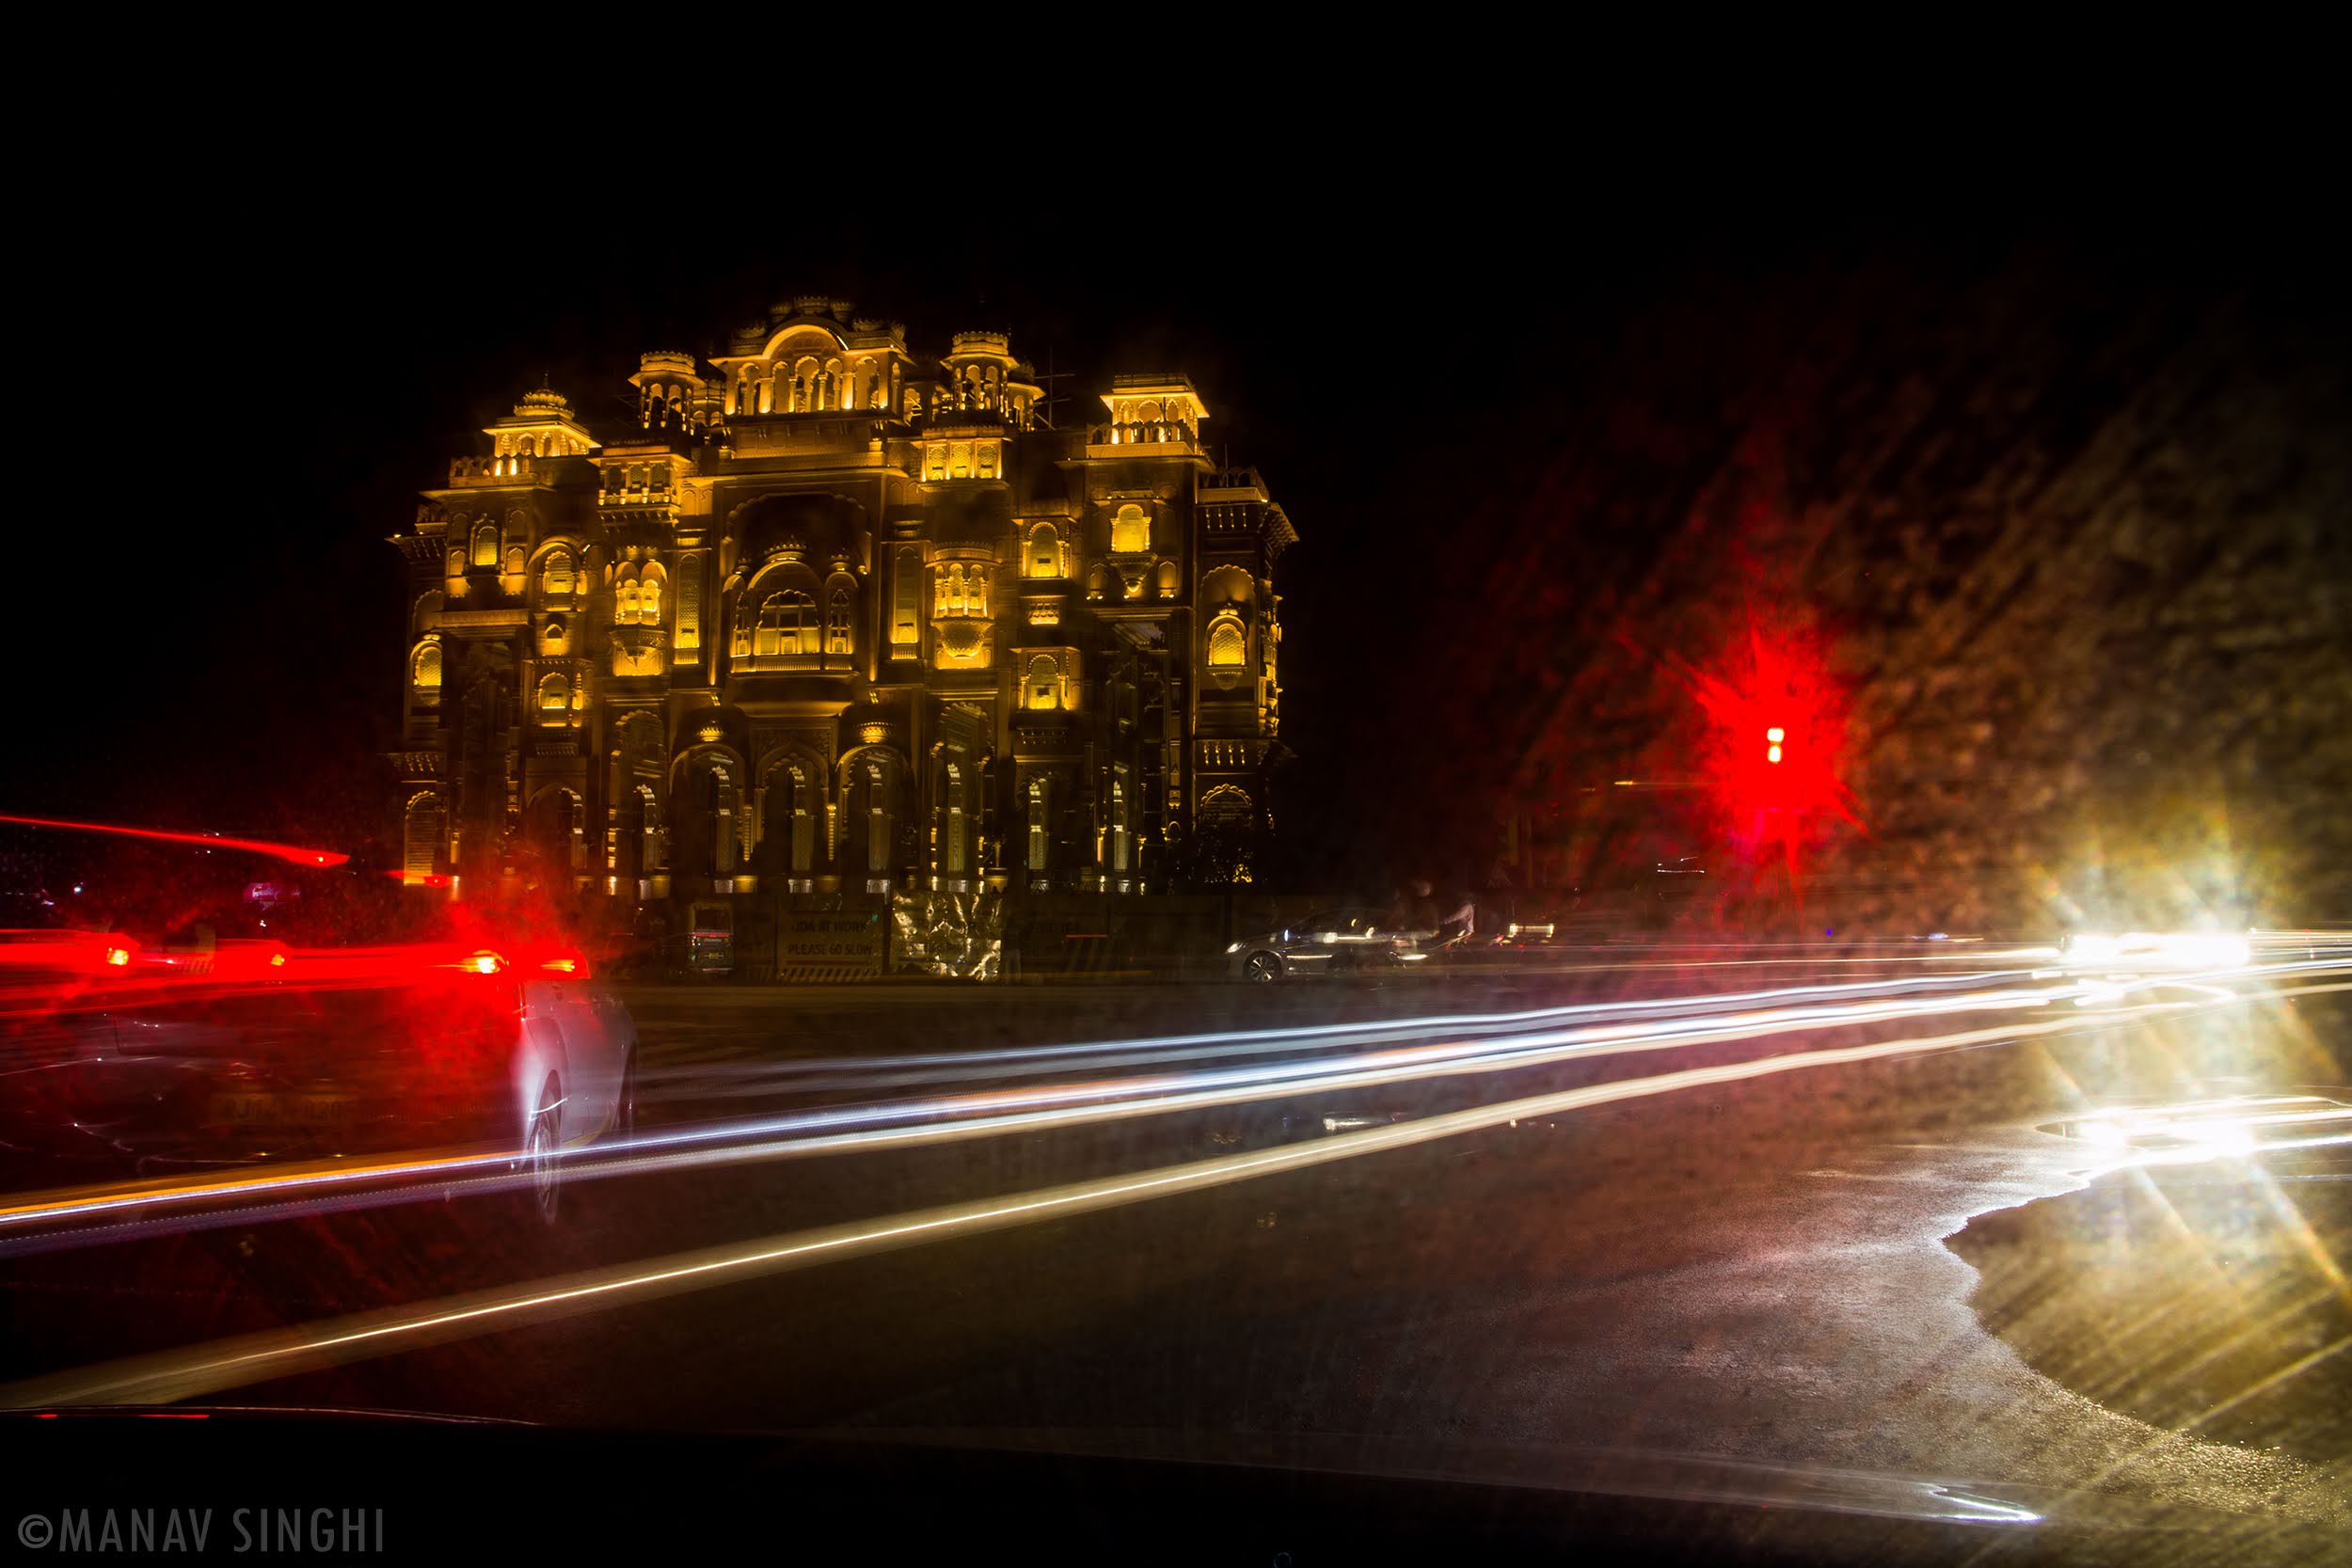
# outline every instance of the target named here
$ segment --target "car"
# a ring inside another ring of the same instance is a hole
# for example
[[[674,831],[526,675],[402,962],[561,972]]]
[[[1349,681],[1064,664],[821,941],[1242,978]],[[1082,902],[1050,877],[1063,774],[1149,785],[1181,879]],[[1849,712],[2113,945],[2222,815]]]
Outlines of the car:
[[[131,1176],[455,1147],[506,1150],[539,1219],[559,1217],[564,1150],[634,1132],[637,1031],[623,1003],[596,979],[585,949],[552,918],[525,905],[463,902],[364,867],[258,865],[250,852],[223,847],[69,845],[75,872],[9,902],[13,913],[36,911],[50,923],[0,933],[0,1049],[16,1080],[0,1105],[0,1138],[16,1157],[106,1166]]]
[[[1380,912],[1367,908],[1336,908],[1316,912],[1292,927],[1231,942],[1225,951],[1230,977],[1258,983],[1340,974],[1359,974],[1397,969],[1424,957],[1410,934],[1382,927]]]

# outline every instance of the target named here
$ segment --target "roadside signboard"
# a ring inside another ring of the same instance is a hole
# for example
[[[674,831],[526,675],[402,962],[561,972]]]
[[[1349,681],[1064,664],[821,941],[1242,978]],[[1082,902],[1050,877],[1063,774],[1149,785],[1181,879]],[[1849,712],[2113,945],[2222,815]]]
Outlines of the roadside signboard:
[[[776,978],[785,981],[836,981],[878,977],[883,970],[889,926],[885,905],[878,898],[869,908],[854,904],[829,909],[785,908],[778,916]]]

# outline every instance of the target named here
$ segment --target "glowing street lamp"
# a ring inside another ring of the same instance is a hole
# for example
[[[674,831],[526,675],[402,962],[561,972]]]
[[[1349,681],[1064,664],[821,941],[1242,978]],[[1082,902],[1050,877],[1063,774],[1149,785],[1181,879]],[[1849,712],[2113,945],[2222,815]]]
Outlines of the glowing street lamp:
[[[1766,737],[1768,742],[1767,762],[1773,764],[1781,763],[1783,754],[1783,743],[1786,737],[1784,727],[1773,726],[1767,729]]]

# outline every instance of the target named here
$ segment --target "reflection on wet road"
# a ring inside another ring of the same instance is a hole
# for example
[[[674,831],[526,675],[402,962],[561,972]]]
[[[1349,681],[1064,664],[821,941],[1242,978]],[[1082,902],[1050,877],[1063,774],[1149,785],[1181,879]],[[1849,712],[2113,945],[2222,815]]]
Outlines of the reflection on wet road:
[[[10,1404],[237,1397],[654,1425],[869,1424],[1458,1433],[1499,1445],[1592,1444],[2162,1496],[2333,1518],[2344,1357],[2344,959],[2334,953],[2255,954],[2247,964],[2141,974],[2083,973],[2043,953],[1887,974],[1755,974],[1698,989],[1549,977],[1540,998],[1469,986],[1327,992],[1249,1027],[1232,988],[1094,995],[641,993],[631,1000],[648,1048],[642,1137],[569,1155],[568,1226],[548,1235],[516,1225],[498,1162],[471,1154],[23,1196],[0,1210],[0,1251],[22,1335],[8,1361]],[[960,1011],[985,1042],[959,1052],[939,1043]]]

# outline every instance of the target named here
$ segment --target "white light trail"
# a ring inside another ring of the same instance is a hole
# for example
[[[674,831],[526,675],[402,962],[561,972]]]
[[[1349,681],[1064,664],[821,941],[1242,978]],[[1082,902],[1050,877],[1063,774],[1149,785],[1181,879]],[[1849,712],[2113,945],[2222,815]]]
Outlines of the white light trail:
[[[1870,984],[1620,1005],[1636,1022],[1547,1030],[1527,1025],[1564,1017],[1616,1015],[1616,1005],[1471,1016],[1467,1022],[1492,1029],[1524,1020],[1502,1042],[1464,1041],[1172,1073],[1141,1074],[883,1103],[811,1110],[644,1134],[623,1147],[565,1150],[567,1179],[587,1179],[1004,1132],[1287,1096],[1303,1090],[1354,1088],[1456,1072],[1488,1071],[1568,1059],[1889,1022],[1929,1014],[2043,1006],[2065,989],[2024,988],[1950,995],[1889,993],[1887,986]],[[406,1201],[419,1184],[479,1194],[527,1186],[510,1153],[452,1150],[40,1196],[0,1208],[0,1256],[27,1249],[17,1235],[71,1221],[87,1225],[116,1220],[98,1239],[121,1240],[134,1217],[145,1230],[168,1228],[165,1212],[218,1204],[240,1205],[225,1216],[241,1222]],[[1824,994],[1851,999],[1816,1006],[1646,1019],[1642,1015],[1724,1001],[1807,998]],[[1207,1054],[1262,1050],[1267,1036],[1295,1046],[1320,1031],[1286,1028],[1208,1047]],[[1428,1033],[1436,1020],[1405,1025],[1327,1031],[1344,1039]],[[1165,1045],[1233,1039],[1194,1035],[1138,1043]],[[1034,1048],[1059,1055],[1105,1050],[1088,1046]],[[1152,1061],[1152,1053],[1119,1053],[1118,1060]],[[66,1238],[53,1232],[34,1244],[52,1247]]]
[[[352,1361],[407,1352],[460,1338],[953,1237],[974,1235],[1213,1188],[1471,1132],[1518,1120],[1791,1071],[2083,1030],[2089,1021],[2071,1013],[2059,1019],[1795,1053],[1597,1084],[1326,1137],[1311,1143],[1237,1154],[721,1246],[477,1292],[39,1377],[0,1388],[0,1408],[166,1403]],[[2133,1017],[2219,1004],[2155,1004],[2128,1010]]]
[[[1973,1012],[2040,1008],[2067,999],[2106,1009],[2070,1018],[2064,1027],[2078,1028],[2201,1004],[2185,1001],[2121,1009],[2123,993],[2110,982],[2089,981],[1947,995],[1885,994],[1883,986],[1825,988],[1835,994],[1865,993],[1841,1003],[1516,1032],[1500,1040],[1459,1041],[1175,1073],[1143,1074],[796,1113],[680,1129],[564,1152],[566,1180],[601,1180],[818,1155],[875,1151],[1217,1107],[1692,1046],[1719,1044]],[[220,1224],[254,1223],[411,1201],[420,1196],[479,1196],[521,1189],[532,1179],[502,1152],[447,1152],[299,1167],[262,1174],[45,1195],[0,1209],[0,1256]],[[2341,965],[2316,959],[2215,977],[2267,979]],[[2142,979],[2130,989],[2214,991],[2187,975]],[[1519,1015],[1475,1015],[1484,1024],[1520,1016],[1540,1020],[1590,1010],[1571,1007]],[[1629,1005],[1644,1012],[1692,1002],[1686,999]],[[1824,988],[1799,988],[1756,997],[1814,995]],[[1295,1040],[1312,1030],[1270,1031]],[[1098,1050],[1102,1047],[1047,1047],[1050,1052]],[[222,1204],[210,1215],[185,1212]]]

